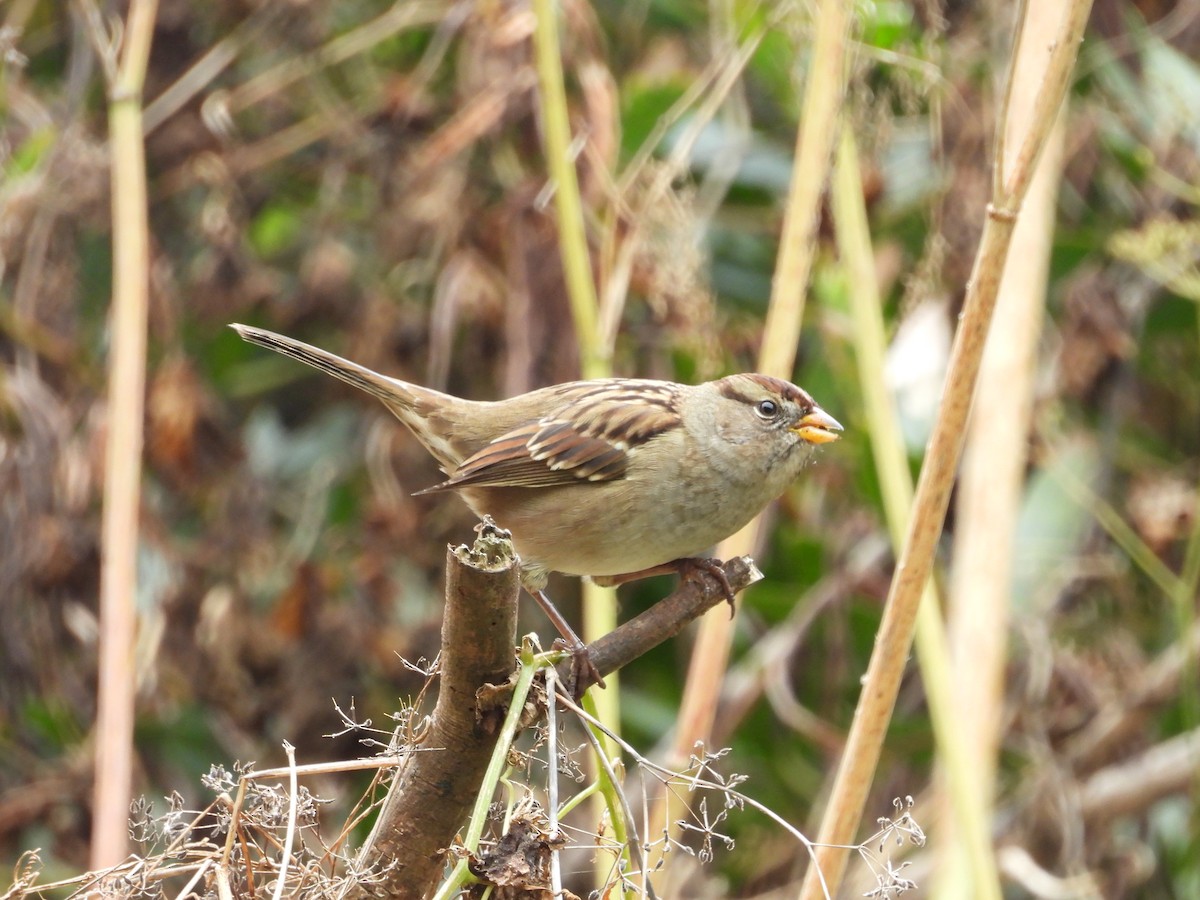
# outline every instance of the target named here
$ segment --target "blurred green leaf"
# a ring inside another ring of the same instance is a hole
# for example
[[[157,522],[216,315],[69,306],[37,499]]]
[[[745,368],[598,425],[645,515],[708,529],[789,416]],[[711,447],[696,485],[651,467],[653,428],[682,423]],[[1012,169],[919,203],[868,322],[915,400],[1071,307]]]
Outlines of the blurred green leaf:
[[[60,137],[56,129],[50,125],[30,133],[26,139],[15,148],[12,152],[4,161],[3,175],[6,180],[30,173],[41,165]]]
[[[278,256],[292,249],[304,227],[304,217],[299,209],[279,201],[266,206],[251,220],[249,231],[249,239],[257,253],[267,259]]]
[[[626,85],[622,101],[621,122],[622,156],[626,160],[643,147],[663,116],[680,99],[687,87],[685,83],[677,82],[640,87],[635,83]]]
[[[251,469],[257,476],[276,481],[307,477],[317,467],[333,467],[340,472],[360,463],[362,456],[358,441],[359,419],[354,410],[346,405],[333,405],[325,408],[309,422],[296,429],[285,429],[277,412],[269,407],[258,407],[248,417],[244,431],[244,440]]]
[[[902,43],[911,43],[919,36],[914,29],[913,5],[895,0],[878,0],[878,2],[860,3],[857,7],[861,14],[862,40],[864,44],[885,49],[891,49]]]

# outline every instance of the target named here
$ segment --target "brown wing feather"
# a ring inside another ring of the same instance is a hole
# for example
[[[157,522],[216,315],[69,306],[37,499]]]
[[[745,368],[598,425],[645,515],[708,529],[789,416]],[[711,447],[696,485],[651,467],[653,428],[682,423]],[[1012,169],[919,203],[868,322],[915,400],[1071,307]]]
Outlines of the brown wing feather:
[[[663,382],[615,379],[605,381],[576,383],[562,386],[558,393],[563,405],[552,414],[521,426],[501,436],[464,461],[447,481],[421,492],[426,493],[471,486],[514,486],[536,488],[618,479],[625,475],[628,449],[679,425],[674,386]]]

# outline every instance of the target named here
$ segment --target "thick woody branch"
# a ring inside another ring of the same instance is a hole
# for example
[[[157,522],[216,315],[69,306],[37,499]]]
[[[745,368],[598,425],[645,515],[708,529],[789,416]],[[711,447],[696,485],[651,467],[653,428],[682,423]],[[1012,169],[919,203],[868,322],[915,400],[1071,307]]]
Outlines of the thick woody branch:
[[[420,898],[439,880],[445,861],[444,854],[471,810],[497,741],[496,729],[480,719],[478,690],[486,684],[504,684],[515,668],[516,604],[519,587],[517,566],[507,536],[490,524],[480,527],[481,535],[472,548],[452,548],[447,557],[447,599],[440,660],[440,688],[428,732],[403,764],[389,790],[375,826],[357,860],[358,871],[383,873],[380,881],[352,886],[343,897],[353,900],[369,897]],[[682,582],[677,590],[646,611],[588,646],[590,656],[601,674],[611,673],[679,632],[689,622],[725,599],[723,589],[713,578]],[[733,591],[741,591],[762,577],[748,556],[725,562],[723,570]],[[571,662],[562,663],[567,678]]]
[[[355,898],[374,896],[420,899],[442,874],[445,853],[470,811],[497,740],[496,729],[478,721],[476,692],[485,684],[503,684],[515,670],[516,617],[519,583],[516,559],[506,535],[490,525],[483,525],[473,546],[452,548],[447,553],[447,586],[440,661],[440,688],[428,732],[398,771],[370,837],[359,854],[359,871],[373,869],[384,873],[381,882],[354,886],[345,896]]]

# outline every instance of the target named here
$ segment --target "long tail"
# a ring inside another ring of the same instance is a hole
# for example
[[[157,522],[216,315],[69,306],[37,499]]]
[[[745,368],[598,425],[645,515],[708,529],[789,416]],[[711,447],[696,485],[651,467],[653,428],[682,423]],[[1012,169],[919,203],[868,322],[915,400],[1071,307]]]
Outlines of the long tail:
[[[264,329],[233,323],[231,327],[246,341],[278,352],[331,375],[376,397],[407,426],[449,474],[462,462],[465,452],[443,433],[430,428],[427,420],[431,417],[446,419],[468,403],[452,396],[383,375],[363,366],[311,345]]]
[[[234,323],[229,325],[246,341],[278,352],[331,375],[378,398],[422,443],[447,474],[452,474],[463,461],[491,439],[488,433],[479,433],[478,421],[480,404],[387,376],[306,343],[263,329]]]
[[[423,394],[432,393],[427,389],[385,376],[363,366],[316,347],[289,337],[263,329],[234,323],[230,325],[244,340],[275,351],[311,366],[335,377],[378,398],[396,412],[398,408],[411,410],[420,406]]]

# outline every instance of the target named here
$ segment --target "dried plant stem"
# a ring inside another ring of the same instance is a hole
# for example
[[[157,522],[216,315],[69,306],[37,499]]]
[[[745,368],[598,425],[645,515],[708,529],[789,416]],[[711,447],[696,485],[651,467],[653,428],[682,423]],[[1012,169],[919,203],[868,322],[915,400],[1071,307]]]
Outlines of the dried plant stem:
[[[814,255],[820,203],[827,177],[846,85],[846,54],[853,6],[840,0],[822,0],[814,15],[817,27],[798,134],[782,237],[757,370],[791,380],[800,333],[808,280]],[[714,610],[703,618],[692,655],[668,766],[682,766],[698,744],[710,740],[721,688],[727,669],[735,621],[722,610]],[[752,553],[760,538],[761,516],[717,547],[717,556],[727,559]],[[651,828],[658,830],[674,827],[667,793],[651,813]]]
[[[287,881],[288,869],[291,862],[297,827],[297,813],[298,781],[295,757],[295,748],[285,740],[283,746],[288,762],[289,789],[288,796],[288,817],[284,843],[281,853],[279,872],[275,880],[273,900],[282,900],[283,892]]]
[[[988,211],[950,361],[945,389],[920,475],[911,518],[844,755],[837,774],[819,834],[817,860],[807,873],[800,897],[804,900],[826,897],[817,869],[833,895],[840,886],[846,863],[846,846],[852,843],[861,818],[914,633],[921,596],[932,569],[934,551],[941,532],[956,471],[983,350],[1018,210],[1023,202],[1039,156],[1060,109],[1091,4],[1090,0],[1066,2],[1058,39],[1051,46],[1047,73],[1013,170],[1003,170]],[[993,164],[1004,166],[1003,156]],[[1007,91],[1015,80],[1010,76]]]
[[[821,201],[828,178],[846,88],[847,70],[846,62],[853,5],[840,0],[822,0],[816,12],[817,27],[811,68],[806,83],[802,118],[803,126],[799,129],[781,242],[758,361],[758,371],[784,378],[791,378],[800,334],[808,282],[815,254]]]
[[[1079,787],[1079,808],[1082,815],[1091,819],[1097,818],[1110,819],[1121,815],[1142,814],[1156,801],[1168,796],[1186,794],[1196,781],[1196,774],[1200,769],[1200,729],[1194,729],[1164,740],[1139,753],[1094,773]]]
[[[947,615],[953,660],[960,677],[955,679],[952,715],[958,744],[965,752],[958,767],[943,751],[941,762],[951,776],[941,785],[943,807],[969,802],[984,825],[992,820],[1005,697],[1004,684],[1010,622],[1013,548],[1025,474],[1029,428],[1032,415],[1038,339],[1041,331],[1062,161],[1063,127],[1059,116],[1017,222],[1000,289],[995,319],[982,361],[975,401],[979,409],[1005,409],[1003,417],[978,415],[971,418],[957,496],[957,522]],[[946,899],[978,894],[979,874],[975,865],[963,866],[960,859],[977,855],[967,842],[981,836],[972,827],[946,830],[933,894]],[[1026,132],[1043,74],[1038,40],[1021,40],[1017,49],[1016,79],[1010,93],[1006,131],[1018,139]],[[1051,33],[1057,24],[1053,4],[1031,5],[1024,30],[1031,35]]]
[[[435,24],[446,18],[446,5],[432,0],[409,0],[392,5],[380,15],[346,32],[335,36],[312,52],[291,57],[244,82],[230,91],[226,99],[231,114],[235,114],[277,95],[302,80],[324,69],[328,69],[369,51],[381,42],[412,29]],[[186,99],[188,89],[205,85],[207,78],[222,66],[211,51],[195,64],[166,92],[154,101],[153,106],[167,103],[170,95],[183,91]],[[278,11],[266,6],[259,15],[269,15]],[[235,32],[233,44],[242,39],[243,35]]]
[[[619,204],[629,209],[615,209],[606,224],[600,257],[605,267],[602,271],[603,297],[601,308],[601,335],[611,353],[632,275],[635,257],[644,240],[642,234],[647,218],[645,211],[662,202],[670,190],[673,181],[686,171],[696,143],[734,91],[746,67],[772,23],[755,30],[693,80],[686,91],[656,123],[655,127],[626,167],[614,188]],[[646,171],[652,152],[659,146],[671,127],[682,122],[672,147],[644,190],[636,193],[633,188]]]
[[[913,488],[900,429],[884,378],[885,334],[856,147],[851,130],[844,126],[833,177],[832,204],[839,251],[848,276],[859,376],[888,525],[894,547],[902,545],[905,527],[911,513]],[[916,637],[923,680],[938,745],[949,772],[957,829],[967,853],[973,897],[998,900],[1000,893],[998,875],[990,841],[988,810],[980,800],[961,732],[955,727],[950,656],[933,581],[929,579],[922,590]]]
[[[91,866],[96,869],[114,864],[126,855],[132,775],[132,749],[136,679],[134,663],[136,579],[149,285],[148,212],[142,122],[142,91],[157,11],[157,0],[134,0],[129,11],[119,63],[110,73],[109,122],[114,264],[108,404],[108,422],[102,528],[100,612],[100,653],[95,767],[96,773],[92,827]],[[94,34],[96,45],[105,53],[105,40]]]
[[[1118,746],[1127,743],[1135,735],[1145,733],[1150,714],[1155,708],[1179,698],[1182,691],[1194,686],[1195,661],[1200,654],[1200,623],[1195,623],[1159,655],[1124,689],[1119,706],[1108,706],[1067,744],[1062,755],[1069,761],[1073,771],[1089,771],[1119,755]]]

